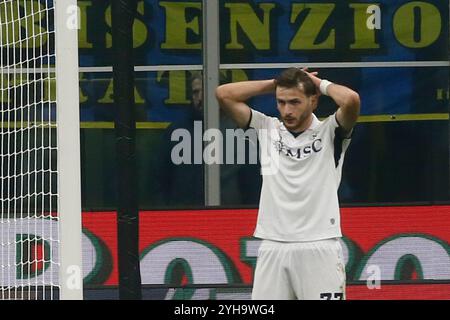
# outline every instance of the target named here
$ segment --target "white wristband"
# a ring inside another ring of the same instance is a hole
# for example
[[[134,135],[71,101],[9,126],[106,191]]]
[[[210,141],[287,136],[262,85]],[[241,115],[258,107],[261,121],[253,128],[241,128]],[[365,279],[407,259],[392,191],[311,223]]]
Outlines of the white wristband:
[[[327,80],[323,79],[322,81],[321,79],[320,86],[320,90],[323,95],[328,95],[327,90],[328,86],[332,84],[333,84],[333,83]]]

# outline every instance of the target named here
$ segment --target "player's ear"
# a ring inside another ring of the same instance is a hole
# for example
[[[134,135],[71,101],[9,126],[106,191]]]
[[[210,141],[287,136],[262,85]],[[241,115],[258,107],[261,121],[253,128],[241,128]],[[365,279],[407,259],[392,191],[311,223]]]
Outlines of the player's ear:
[[[312,107],[313,105],[313,111],[317,108],[318,104],[319,95],[315,94],[315,95],[310,96]]]

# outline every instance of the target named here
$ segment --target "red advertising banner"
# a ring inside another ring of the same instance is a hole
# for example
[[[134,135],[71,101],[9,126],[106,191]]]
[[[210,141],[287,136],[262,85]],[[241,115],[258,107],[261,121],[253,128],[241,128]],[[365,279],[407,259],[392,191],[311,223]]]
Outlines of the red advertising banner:
[[[417,206],[413,207],[362,207],[341,209],[343,237],[341,242],[344,249],[348,284],[347,295],[349,299],[450,299],[450,206]],[[253,272],[260,240],[252,237],[257,215],[257,209],[221,209],[213,210],[146,211],[140,212],[140,234],[141,274],[143,284],[178,285],[188,284],[205,285],[251,285]],[[118,285],[117,258],[116,214],[112,212],[87,212],[82,215],[85,234],[83,241],[83,262],[86,284]]]

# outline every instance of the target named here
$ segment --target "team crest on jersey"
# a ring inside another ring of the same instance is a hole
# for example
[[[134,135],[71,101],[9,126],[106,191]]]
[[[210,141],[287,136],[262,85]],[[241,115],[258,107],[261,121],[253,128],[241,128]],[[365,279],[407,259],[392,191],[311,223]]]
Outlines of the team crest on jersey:
[[[281,135],[280,135],[278,140],[276,140],[274,141],[274,145],[275,149],[279,154],[287,149],[286,145],[283,143]]]

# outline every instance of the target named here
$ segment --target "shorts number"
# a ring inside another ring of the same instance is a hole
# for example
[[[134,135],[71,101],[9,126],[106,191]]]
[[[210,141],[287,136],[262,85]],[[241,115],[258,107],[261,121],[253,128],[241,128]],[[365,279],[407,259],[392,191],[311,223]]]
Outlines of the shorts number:
[[[321,293],[320,295],[320,299],[323,300],[343,300],[343,293]]]

